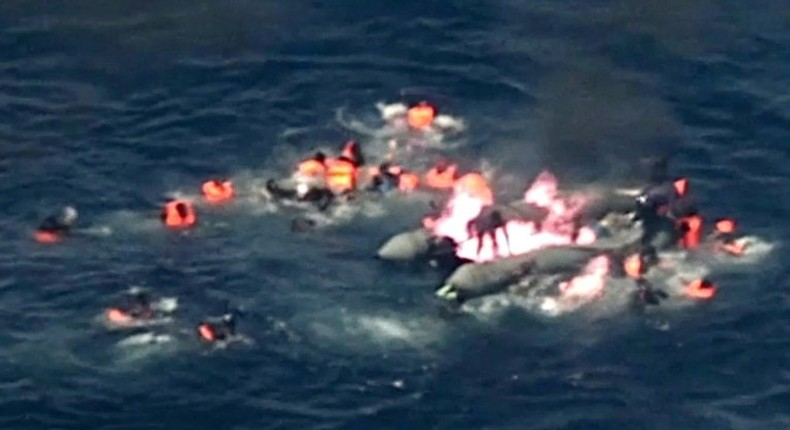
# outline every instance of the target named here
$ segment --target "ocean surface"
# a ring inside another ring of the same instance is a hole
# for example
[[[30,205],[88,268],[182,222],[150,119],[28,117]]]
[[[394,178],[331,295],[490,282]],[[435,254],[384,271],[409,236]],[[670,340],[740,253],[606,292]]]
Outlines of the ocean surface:
[[[783,0],[496,0],[393,1],[113,0],[0,1],[0,429],[379,429],[777,430],[790,428],[790,281],[784,251],[790,207],[790,5]],[[266,178],[287,175],[298,159],[320,147],[338,151],[345,139],[357,138],[369,153],[386,146],[378,104],[426,97],[466,126],[431,151],[492,174],[498,195],[518,195],[543,168],[551,168],[564,181],[614,180],[634,173],[637,158],[671,152],[673,173],[686,175],[706,217],[733,216],[746,234],[759,238],[772,251],[743,263],[721,265],[710,274],[721,290],[715,300],[643,313],[597,305],[550,318],[517,305],[449,317],[432,296],[444,274],[428,269],[383,264],[372,257],[385,238],[417,224],[429,207],[419,196],[394,197],[306,235],[289,232],[290,213],[275,211],[254,196]],[[171,323],[135,332],[110,331],[97,321],[121,294],[136,284],[179,303]],[[198,196],[200,182],[217,175],[231,177],[239,187],[239,199],[225,206],[198,205],[200,226],[187,234],[165,230],[156,218],[167,195]],[[78,207],[85,232],[53,247],[31,241],[31,230],[46,216],[67,203]],[[240,308],[238,330],[248,340],[217,349],[204,346],[193,333],[197,322],[231,308]]]

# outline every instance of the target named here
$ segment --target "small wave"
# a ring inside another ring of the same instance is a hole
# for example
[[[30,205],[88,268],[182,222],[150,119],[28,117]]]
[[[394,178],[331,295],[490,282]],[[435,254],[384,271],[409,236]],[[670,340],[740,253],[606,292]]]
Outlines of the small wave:
[[[743,255],[737,256],[721,253],[717,253],[711,256],[710,263],[717,266],[723,266],[722,269],[732,269],[736,267],[751,266],[761,261],[775,249],[776,244],[755,236],[745,236],[737,240],[745,246],[745,250]]]
[[[126,338],[118,342],[116,345],[121,348],[134,347],[148,345],[157,345],[171,342],[174,340],[170,335],[150,333],[141,333],[143,334],[134,335]]]

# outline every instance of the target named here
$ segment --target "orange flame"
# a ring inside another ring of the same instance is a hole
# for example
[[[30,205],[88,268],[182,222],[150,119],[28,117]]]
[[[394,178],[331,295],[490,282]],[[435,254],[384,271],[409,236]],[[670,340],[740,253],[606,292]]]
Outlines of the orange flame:
[[[481,214],[483,208],[493,203],[493,194],[484,178],[478,174],[467,175],[457,181],[454,192],[443,213],[439,218],[430,222],[424,222],[423,226],[432,231],[434,235],[449,237],[459,244],[455,252],[459,257],[479,262],[486,261],[511,255],[518,255],[548,246],[577,243],[582,244],[592,243],[596,238],[594,232],[588,228],[581,229],[574,242],[574,232],[573,218],[583,205],[583,201],[579,199],[562,199],[558,197],[558,186],[556,178],[550,172],[543,172],[535,180],[525,194],[525,201],[549,209],[549,216],[542,224],[542,230],[535,223],[521,220],[511,220],[494,232],[496,244],[488,234],[481,238],[468,236],[467,224]]]
[[[594,298],[600,296],[603,292],[605,285],[606,278],[610,269],[610,261],[607,256],[601,255],[590,260],[580,275],[575,277],[569,281],[560,284],[559,288],[563,298]]]

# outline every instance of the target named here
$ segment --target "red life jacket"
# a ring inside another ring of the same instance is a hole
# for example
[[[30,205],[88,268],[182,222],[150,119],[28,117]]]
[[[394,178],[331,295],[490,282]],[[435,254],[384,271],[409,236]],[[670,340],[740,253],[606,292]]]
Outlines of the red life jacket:
[[[166,226],[173,228],[181,228],[193,226],[196,222],[196,216],[193,206],[188,202],[175,200],[167,203],[163,209],[162,218]],[[184,212],[183,216],[179,211],[179,207],[183,207]]]

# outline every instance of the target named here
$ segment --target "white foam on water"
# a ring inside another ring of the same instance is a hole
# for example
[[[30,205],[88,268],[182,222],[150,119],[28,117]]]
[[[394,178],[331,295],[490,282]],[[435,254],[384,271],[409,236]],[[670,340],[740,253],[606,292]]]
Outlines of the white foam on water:
[[[380,314],[363,312],[358,314],[344,311],[339,315],[335,313],[326,314],[308,323],[309,332],[321,343],[327,344],[333,349],[339,348],[357,354],[378,354],[405,348],[423,353],[430,353],[432,346],[438,344],[445,338],[446,330],[443,320],[424,315],[413,316],[392,312]]]
[[[159,217],[158,211],[151,211],[137,212],[129,210],[122,210],[110,213],[105,216],[102,221],[109,227],[114,234],[119,232],[136,233],[150,233],[162,229],[162,223]]]
[[[385,103],[379,102],[375,105],[379,111],[382,118],[386,121],[391,121],[398,117],[406,115],[408,108],[405,104],[401,103],[383,104]]]
[[[156,360],[156,362],[178,352],[180,348],[179,342],[172,335],[159,333],[148,332],[130,336],[120,341],[115,344],[113,364],[116,370],[133,371],[140,370],[140,365],[147,360]]]
[[[170,335],[151,333],[143,333],[131,336],[130,336],[116,343],[116,346],[122,348],[144,346],[153,345],[157,345],[171,342],[174,340]]]
[[[177,298],[173,297],[169,297],[167,298],[163,298],[158,301],[155,305],[156,310],[167,313],[171,313],[178,308],[178,302]]]
[[[368,125],[362,120],[348,116],[344,109],[339,109],[336,114],[336,120],[345,128],[372,138],[375,141],[371,143],[375,153],[387,154],[390,150],[390,141],[394,139],[402,151],[408,152],[408,147],[416,147],[440,149],[456,149],[464,144],[460,141],[448,141],[447,138],[462,132],[466,130],[466,124],[462,119],[444,114],[437,115],[430,128],[423,130],[414,130],[409,127],[406,118],[408,107],[402,103],[387,103],[379,102],[374,105],[379,112],[380,126]]]
[[[249,337],[242,334],[236,334],[226,339],[213,342],[210,349],[211,351],[222,350],[226,349],[236,344],[241,344],[249,346],[255,344],[253,339]]]

